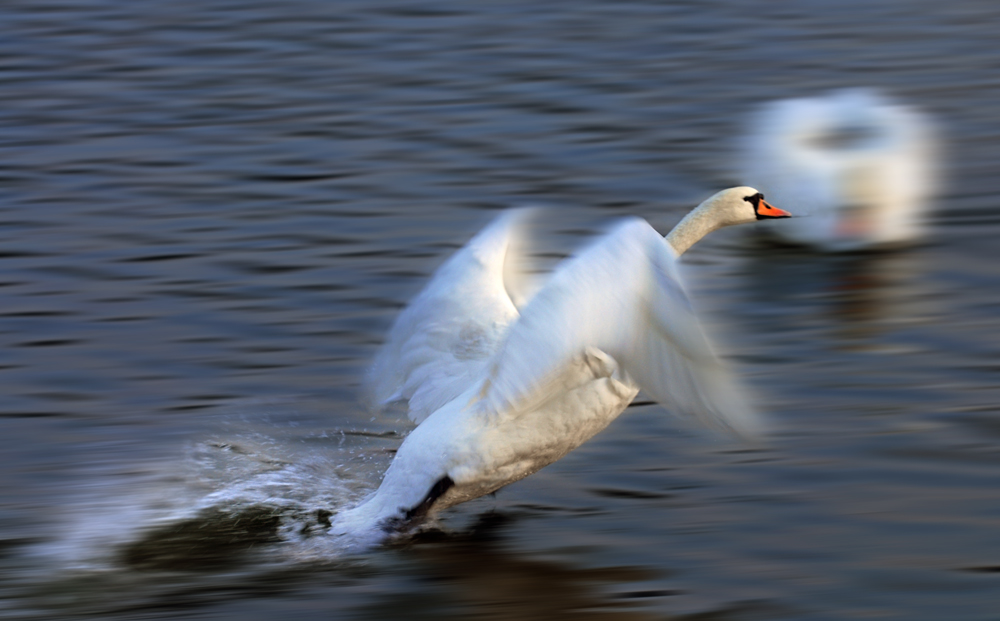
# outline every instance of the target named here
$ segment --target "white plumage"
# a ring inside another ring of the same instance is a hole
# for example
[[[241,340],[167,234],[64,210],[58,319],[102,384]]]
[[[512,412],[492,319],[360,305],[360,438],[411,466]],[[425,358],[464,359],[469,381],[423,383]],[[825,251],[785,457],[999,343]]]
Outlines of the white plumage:
[[[417,424],[459,394],[479,377],[509,326],[519,315],[505,284],[505,262],[519,251],[518,246],[525,236],[525,225],[531,214],[530,208],[505,212],[438,269],[428,284],[397,318],[366,377],[365,384],[371,405],[379,407],[397,400],[408,400],[410,418]]]
[[[403,442],[378,491],[362,505],[338,515],[330,530],[371,544],[431,512],[483,495],[524,477],[565,455],[611,423],[642,389],[669,408],[740,433],[753,433],[758,423],[742,392],[713,350],[687,297],[677,267],[677,255],[708,231],[727,225],[789,215],[768,205],[754,188],[742,187],[719,192],[687,216],[666,240],[640,218],[625,219],[574,257],[564,262],[521,310],[513,303],[504,274],[516,255],[530,211],[513,210],[503,214],[438,269],[428,285],[397,318],[366,379],[369,398],[377,407],[398,399],[408,400],[411,418],[419,425]]]
[[[779,100],[764,105],[750,118],[739,162],[739,176],[759,188],[771,201],[792,207],[799,219],[762,229],[784,241],[812,246],[824,251],[847,251],[913,242],[924,236],[927,204],[936,186],[934,131],[926,116],[909,107],[894,102],[874,91],[865,89],[844,89],[820,97]]]

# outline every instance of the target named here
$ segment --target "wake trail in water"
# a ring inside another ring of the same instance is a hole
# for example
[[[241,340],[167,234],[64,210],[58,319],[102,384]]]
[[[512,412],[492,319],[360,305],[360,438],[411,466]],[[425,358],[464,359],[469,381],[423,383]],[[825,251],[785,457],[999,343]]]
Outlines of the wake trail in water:
[[[250,563],[288,563],[333,561],[352,550],[352,542],[326,534],[332,518],[340,511],[354,506],[375,489],[401,439],[394,431],[382,429],[321,429],[284,420],[239,418],[228,419],[226,426],[235,428],[189,443],[182,458],[175,462],[121,463],[115,471],[93,475],[63,509],[62,532],[53,540],[37,546],[34,553],[57,563],[62,569],[87,570],[139,569],[195,571],[236,567]]]

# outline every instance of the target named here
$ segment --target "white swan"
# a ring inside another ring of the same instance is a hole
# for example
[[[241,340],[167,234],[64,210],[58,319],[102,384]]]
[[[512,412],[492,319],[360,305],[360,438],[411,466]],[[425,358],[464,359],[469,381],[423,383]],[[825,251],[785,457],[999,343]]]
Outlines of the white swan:
[[[739,187],[717,193],[691,212],[664,239],[641,218],[627,219],[556,270],[547,283],[519,311],[505,288],[504,265],[510,260],[528,214],[525,210],[512,210],[500,216],[438,270],[428,285],[399,316],[366,379],[372,400],[380,405],[399,399],[408,400],[411,418],[418,424],[401,445],[377,492],[360,506],[335,516],[330,533],[351,536],[361,544],[372,544],[431,512],[495,491],[554,462],[604,428],[622,412],[641,388],[657,401],[721,427],[745,433],[754,430],[754,415],[730,376],[711,349],[678,275],[677,257],[708,232],[724,226],[790,215],[769,205],[755,188]]]
[[[739,176],[750,181],[777,204],[794,204],[798,218],[784,226],[761,229],[784,241],[808,245],[827,251],[845,251],[901,244],[917,240],[924,234],[926,205],[934,189],[935,153],[932,127],[923,115],[867,89],[848,89],[832,92],[824,97],[779,100],[766,104],[751,118],[742,149]]]

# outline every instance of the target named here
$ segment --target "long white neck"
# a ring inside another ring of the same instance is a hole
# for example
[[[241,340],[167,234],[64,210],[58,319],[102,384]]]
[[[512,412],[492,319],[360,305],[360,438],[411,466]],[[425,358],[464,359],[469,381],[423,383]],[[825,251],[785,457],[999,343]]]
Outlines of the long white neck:
[[[670,244],[678,255],[682,254],[694,244],[710,232],[732,224],[719,217],[719,212],[713,208],[717,195],[708,199],[686,215],[665,237],[666,241]]]

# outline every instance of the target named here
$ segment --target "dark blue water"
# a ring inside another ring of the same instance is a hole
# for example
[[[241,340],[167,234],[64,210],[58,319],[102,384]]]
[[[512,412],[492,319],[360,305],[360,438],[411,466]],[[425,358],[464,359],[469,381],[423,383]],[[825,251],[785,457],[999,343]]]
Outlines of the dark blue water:
[[[0,6],[0,505],[0,618],[137,618],[848,619],[996,619],[1000,586],[1000,337],[1000,181],[998,7],[985,2],[482,2],[136,2],[32,0]],[[759,102],[855,85],[880,88],[937,118],[943,138],[945,179],[927,244],[896,254],[829,257],[749,243],[741,231],[720,232],[687,256],[691,287],[772,421],[774,435],[764,447],[713,438],[641,401],[594,440],[547,469],[498,493],[447,511],[439,530],[407,545],[343,559],[316,549],[309,530],[315,509],[349,503],[371,488],[409,425],[398,411],[375,417],[357,399],[358,379],[395,314],[443,259],[503,207],[531,202],[553,206],[549,227],[562,254],[609,217],[638,214],[665,231],[704,196],[733,183],[733,145],[743,117]]]

